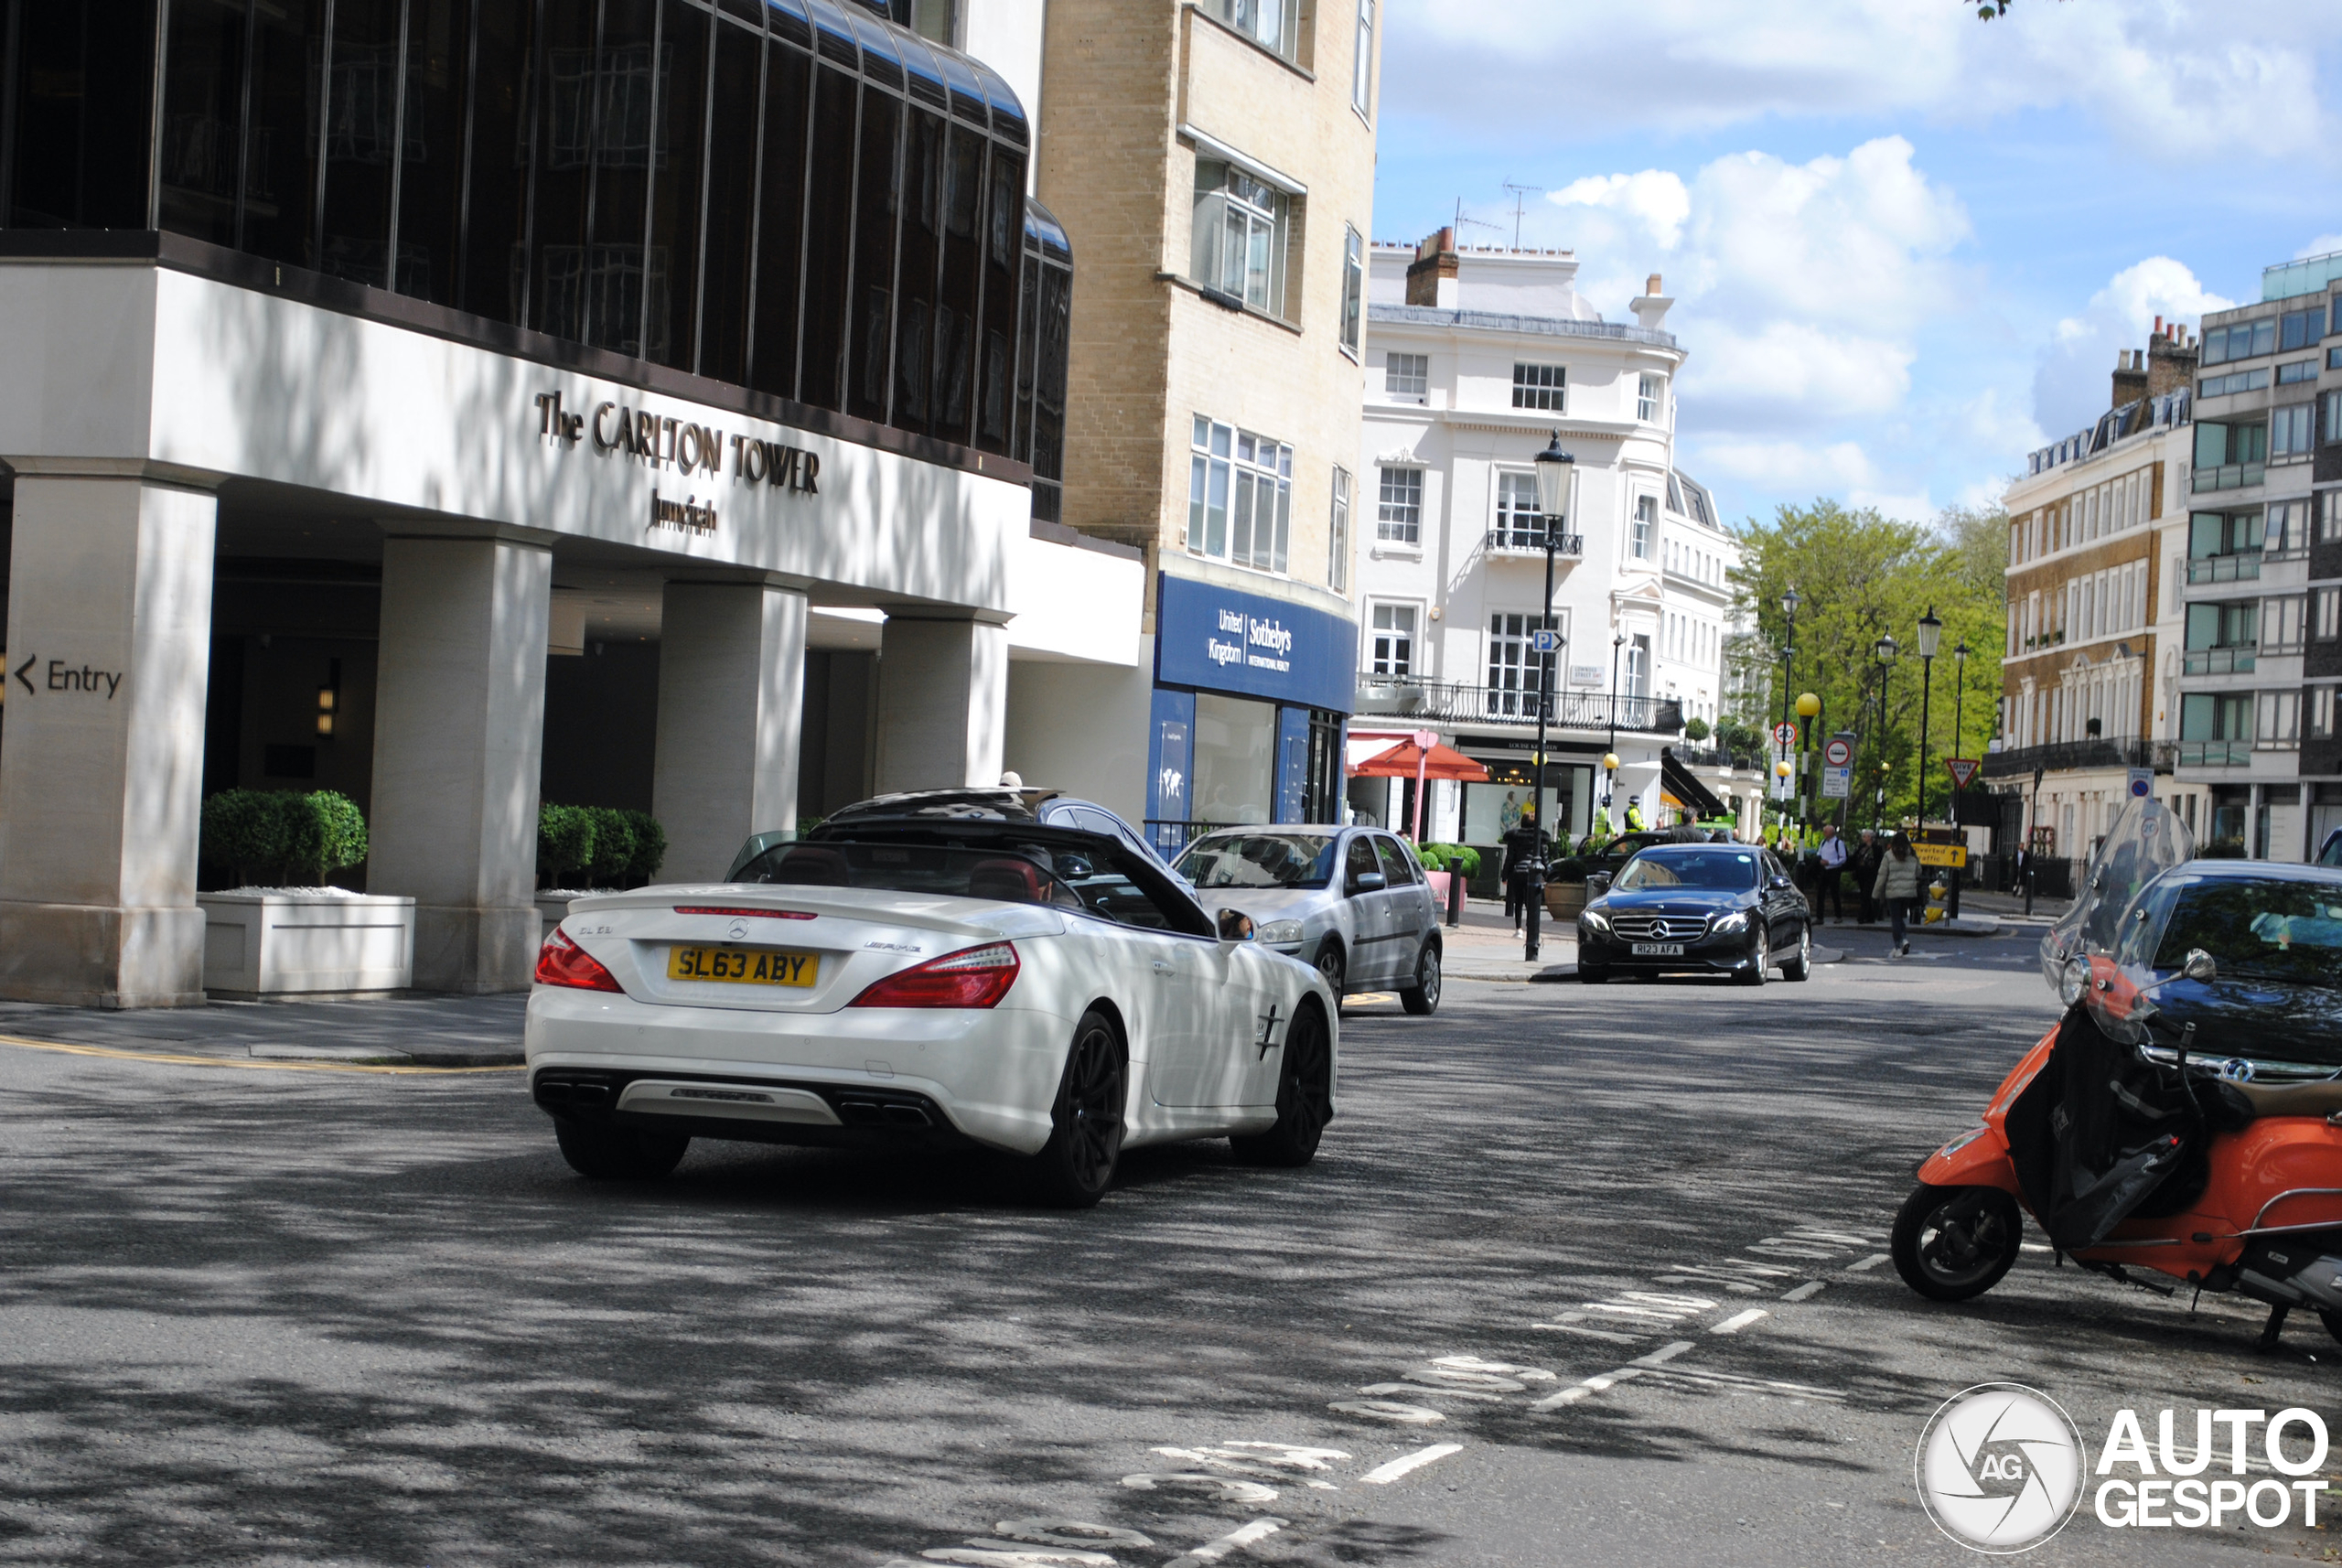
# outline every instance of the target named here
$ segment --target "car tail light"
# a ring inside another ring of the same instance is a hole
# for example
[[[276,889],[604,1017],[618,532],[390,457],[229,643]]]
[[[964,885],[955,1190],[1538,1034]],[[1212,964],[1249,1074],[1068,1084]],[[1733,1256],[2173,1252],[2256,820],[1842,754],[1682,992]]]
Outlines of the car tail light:
[[[813,912],[760,908],[694,905],[673,907],[676,914],[753,918],[766,918],[796,920],[809,920],[818,918]]]
[[[604,965],[568,939],[557,925],[543,943],[533,977],[535,983],[623,993],[621,986]]]
[[[875,983],[848,1004],[854,1006],[911,1008],[992,1008],[1008,993],[1019,973],[1020,961],[1013,943],[1000,942],[966,950],[923,963]]]

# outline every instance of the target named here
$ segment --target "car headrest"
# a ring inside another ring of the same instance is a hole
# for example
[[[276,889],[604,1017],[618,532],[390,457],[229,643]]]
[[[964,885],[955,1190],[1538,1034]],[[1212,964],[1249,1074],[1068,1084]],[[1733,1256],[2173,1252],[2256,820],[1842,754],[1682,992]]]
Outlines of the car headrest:
[[[969,872],[969,897],[1015,902],[1040,902],[1046,897],[1042,874],[1034,864],[1021,859],[1001,858],[980,861]]]
[[[800,844],[789,850],[777,866],[772,878],[776,884],[844,886],[850,884],[849,866],[844,856],[835,850],[819,846]]]

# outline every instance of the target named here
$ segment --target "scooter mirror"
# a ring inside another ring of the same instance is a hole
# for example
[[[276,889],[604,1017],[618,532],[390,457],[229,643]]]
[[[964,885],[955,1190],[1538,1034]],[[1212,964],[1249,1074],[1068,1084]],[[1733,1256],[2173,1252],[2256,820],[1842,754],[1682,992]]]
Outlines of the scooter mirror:
[[[2201,983],[2208,983],[2218,979],[2218,966],[2215,958],[2202,948],[2189,950],[2183,961],[2181,972],[2188,980]]]

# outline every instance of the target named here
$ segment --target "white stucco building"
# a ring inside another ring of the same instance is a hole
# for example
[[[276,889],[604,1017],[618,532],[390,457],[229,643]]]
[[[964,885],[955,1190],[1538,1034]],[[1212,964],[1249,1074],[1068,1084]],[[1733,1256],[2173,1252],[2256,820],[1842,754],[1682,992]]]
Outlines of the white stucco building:
[[[1546,756],[1546,821],[1585,832],[1606,787],[1600,760],[1615,743],[1617,810],[1638,794],[1654,822],[1662,791],[1692,806],[1682,772],[1661,781],[1663,747],[1715,796],[1755,793],[1761,780],[1733,781],[1681,740],[1685,723],[1719,714],[1736,543],[1718,519],[1711,495],[1674,467],[1674,379],[1686,352],[1662,326],[1670,306],[1657,275],[1631,304],[1635,323],[1606,323],[1575,288],[1576,257],[1566,252],[1458,250],[1447,229],[1418,246],[1376,245],[1370,260],[1367,402],[1359,512],[1360,671],[1352,759],[1389,743],[1374,732],[1426,729],[1491,768],[1490,784],[1441,787],[1425,804],[1425,838],[1492,844],[1531,786],[1542,662],[1531,649],[1543,596],[1545,562],[1533,459],[1555,435],[1574,464],[1555,572],[1552,615],[1564,645],[1551,661],[1553,699]],[[1412,818],[1411,789],[1362,779],[1352,786],[1352,805],[1379,817]]]

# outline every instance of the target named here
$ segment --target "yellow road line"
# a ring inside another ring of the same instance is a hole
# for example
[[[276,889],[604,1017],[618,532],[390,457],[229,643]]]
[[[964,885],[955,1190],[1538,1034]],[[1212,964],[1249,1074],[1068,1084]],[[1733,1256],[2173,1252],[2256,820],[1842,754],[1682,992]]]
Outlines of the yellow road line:
[[[435,1067],[414,1065],[380,1065],[343,1062],[280,1061],[231,1058],[165,1052],[145,1052],[102,1047],[52,1042],[0,1035],[0,1046],[102,1058],[171,1064],[264,1070],[317,1071],[397,1075],[445,1075],[511,1072],[526,1070],[522,1065],[499,1066]]]

